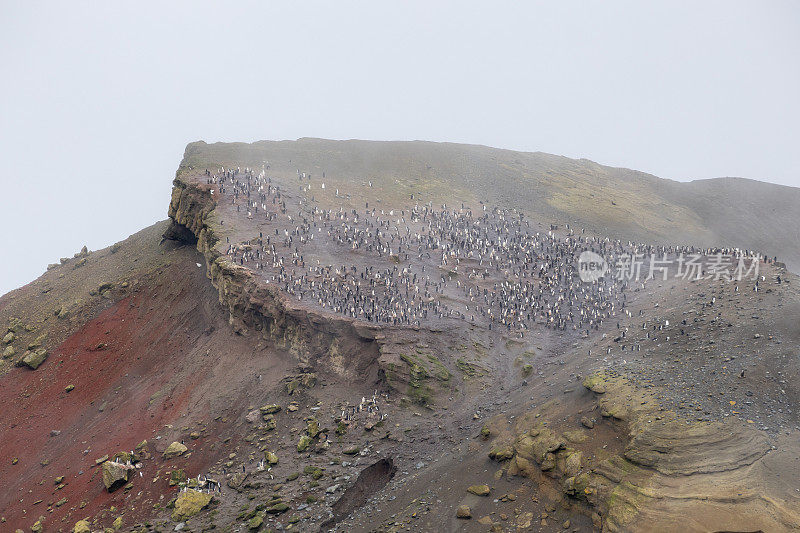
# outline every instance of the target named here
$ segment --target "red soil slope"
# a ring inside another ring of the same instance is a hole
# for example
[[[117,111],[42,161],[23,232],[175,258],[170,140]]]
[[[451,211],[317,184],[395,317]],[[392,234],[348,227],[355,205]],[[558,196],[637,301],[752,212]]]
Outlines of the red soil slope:
[[[142,287],[110,307],[66,339],[35,372],[17,367],[1,378],[3,394],[0,398],[0,479],[0,513],[6,520],[0,529],[28,528],[42,515],[49,531],[70,530],[77,519],[99,516],[104,526],[123,513],[126,526],[154,513],[153,504],[166,504],[172,491],[165,479],[165,473],[177,466],[196,475],[223,452],[208,435],[218,435],[226,430],[227,417],[212,422],[210,414],[246,408],[243,391],[254,372],[267,374],[282,357],[245,357],[255,351],[247,340],[229,333],[214,290],[195,261],[202,261],[193,249],[186,248],[180,255],[180,260],[153,274]],[[133,479],[133,488],[108,494],[103,484],[101,470],[94,461],[103,455],[132,450],[144,439],[148,439],[151,456]],[[198,440],[185,439],[192,453],[176,460],[162,461],[161,453],[173,439],[182,440],[189,427],[202,433]],[[54,479],[65,475],[63,488],[58,489]],[[74,391],[65,392],[67,385],[74,385]]]

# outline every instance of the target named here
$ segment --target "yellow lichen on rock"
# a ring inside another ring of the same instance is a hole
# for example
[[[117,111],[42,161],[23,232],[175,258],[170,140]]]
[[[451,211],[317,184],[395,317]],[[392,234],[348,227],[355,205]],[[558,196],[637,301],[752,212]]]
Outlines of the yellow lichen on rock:
[[[209,505],[213,497],[212,495],[193,490],[187,490],[184,492],[180,493],[175,503],[174,510],[171,518],[175,521],[182,521],[198,514],[203,509]]]

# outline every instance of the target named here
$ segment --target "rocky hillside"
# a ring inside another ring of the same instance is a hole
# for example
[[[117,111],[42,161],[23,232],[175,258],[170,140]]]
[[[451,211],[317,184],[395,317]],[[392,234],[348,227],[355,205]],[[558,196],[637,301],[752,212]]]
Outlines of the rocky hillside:
[[[742,280],[669,278],[626,285],[575,282],[571,243],[586,234],[615,235],[637,240],[644,249],[662,241],[755,248],[797,264],[797,247],[786,246],[798,232],[797,191],[744,180],[714,180],[681,184],[630,171],[553,156],[447,144],[302,141],[189,145],[173,182],[169,218],[103,251],[84,250],[58,262],[36,281],[0,298],[0,384],[5,392],[0,402],[0,530],[45,531],[464,531],[790,531],[800,529],[800,447],[798,439],[800,282],[782,263],[756,257],[760,275]],[[541,298],[543,310],[514,322],[481,309],[481,296],[512,293],[529,286],[522,298]],[[541,246],[558,257],[555,276],[531,279],[523,264],[505,264],[510,242]],[[362,290],[365,300],[408,280],[384,300],[399,316],[366,317],[325,292]],[[414,250],[392,224],[420,224],[415,204],[450,205],[453,211],[423,211],[429,226],[453,223]],[[553,320],[566,301],[579,315],[603,316],[580,328]],[[358,231],[374,208],[378,222],[364,234]],[[406,319],[410,301],[419,302],[414,320]],[[469,239],[485,247],[476,259]],[[506,234],[481,234],[486,225]],[[474,223],[470,213],[492,213]],[[585,296],[592,306],[571,306]]]

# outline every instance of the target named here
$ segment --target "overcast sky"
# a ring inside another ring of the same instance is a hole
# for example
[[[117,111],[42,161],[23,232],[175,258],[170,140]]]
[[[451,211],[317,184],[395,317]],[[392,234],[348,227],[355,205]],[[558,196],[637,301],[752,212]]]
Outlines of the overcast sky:
[[[562,2],[341,2],[51,2],[0,0],[0,260],[0,294],[33,280],[60,257],[75,254],[83,244],[100,249],[166,217],[171,181],[188,141],[248,141],[305,137],[454,141],[588,158],[605,164],[628,167],[679,180],[736,175],[800,187],[800,2]]]

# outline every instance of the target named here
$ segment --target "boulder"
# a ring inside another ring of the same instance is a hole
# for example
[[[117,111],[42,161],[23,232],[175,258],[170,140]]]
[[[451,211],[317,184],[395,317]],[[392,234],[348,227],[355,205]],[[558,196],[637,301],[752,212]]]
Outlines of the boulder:
[[[276,454],[270,451],[266,451],[268,452],[265,452],[265,459],[270,465],[274,465],[278,464],[279,460]]]
[[[500,462],[508,460],[512,458],[514,454],[514,450],[509,444],[504,446],[496,446],[491,449],[489,453],[489,457],[494,460]]]
[[[282,502],[271,506],[266,508],[269,514],[277,514],[284,513],[289,510],[289,506]]]
[[[2,354],[2,358],[7,359],[13,357],[16,353],[16,351],[13,346],[9,345],[4,350]]]
[[[274,415],[263,415],[263,420],[264,418],[265,423],[262,427],[264,431],[268,431],[273,430],[277,428],[277,424]]]
[[[112,461],[104,461],[102,465],[103,482],[108,492],[112,492],[129,481],[128,480],[128,468],[123,464]]]
[[[272,514],[279,514],[285,512],[290,509],[287,504],[280,502],[282,503],[277,503],[267,508],[265,512]]]
[[[111,459],[112,461],[124,464],[135,462],[135,458],[130,452],[120,451],[113,455]]]
[[[271,405],[266,405],[260,408],[261,413],[264,414],[273,414],[278,412],[281,410],[281,406],[276,404],[269,404]]]
[[[163,454],[163,459],[168,459],[176,457],[181,455],[185,453],[188,449],[187,447],[179,442],[175,441],[169,445]]]
[[[175,503],[172,518],[175,522],[180,522],[198,514],[203,509],[209,505],[213,497],[212,495],[193,490],[188,490],[179,494]]]
[[[309,436],[313,438],[317,436],[321,432],[320,426],[318,422],[315,418],[310,418],[307,423],[307,432]]]
[[[475,485],[468,487],[467,492],[474,494],[478,496],[488,496],[490,492],[490,487],[487,485]]]
[[[16,338],[15,334],[10,331],[3,337],[2,342],[6,344],[11,344]]]
[[[244,483],[248,477],[248,474],[244,472],[237,472],[230,477],[227,482],[228,486],[240,492],[244,485]]]
[[[297,445],[297,451],[300,453],[306,451],[311,444],[312,442],[312,438],[306,435],[302,435]]]
[[[150,459],[151,455],[149,451],[149,445],[146,439],[138,444],[134,450],[134,454],[137,460],[143,460]]]
[[[469,506],[463,505],[457,508],[456,517],[460,519],[470,519],[472,515],[471,514],[471,510]]]
[[[89,521],[85,520],[80,520],[76,522],[73,528],[73,533],[91,533],[91,525]]]
[[[262,526],[264,517],[264,513],[259,511],[256,515],[249,519],[247,523],[248,529],[253,530],[258,530]]]
[[[48,354],[47,350],[43,348],[39,348],[34,351],[29,350],[25,352],[20,364],[28,367],[34,370],[38,368],[45,360],[47,358]]]
[[[311,476],[313,480],[318,480],[324,476],[324,472],[321,468],[311,465],[304,467],[304,474]]]

